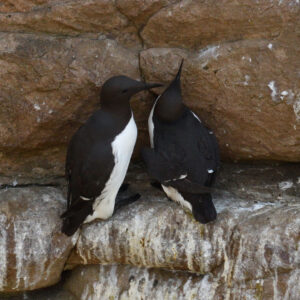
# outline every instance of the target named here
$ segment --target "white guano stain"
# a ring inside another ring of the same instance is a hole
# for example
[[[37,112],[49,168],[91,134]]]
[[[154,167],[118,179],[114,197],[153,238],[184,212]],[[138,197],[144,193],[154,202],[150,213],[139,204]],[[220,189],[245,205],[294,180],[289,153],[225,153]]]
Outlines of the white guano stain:
[[[38,104],[34,104],[34,109],[37,111],[41,110],[40,106]]]
[[[242,56],[242,60],[247,60],[251,63],[252,62],[252,58],[247,56],[246,58],[246,56]]]
[[[220,46],[211,46],[201,50],[198,56],[198,59],[203,60],[205,60],[204,61],[201,66],[204,67],[207,65],[210,59],[217,59],[219,55],[218,50]]]
[[[293,182],[291,181],[283,181],[278,184],[278,185],[280,189],[284,191],[293,187]]]
[[[300,121],[300,96],[299,94],[293,105],[293,108],[296,118],[297,121]]]
[[[249,85],[249,81],[251,77],[249,75],[245,75],[245,81],[242,83],[246,86]]]
[[[280,95],[281,95],[280,98],[282,100],[284,100],[285,96],[286,96],[290,93],[287,91],[282,91]]]
[[[202,50],[201,50],[198,56],[199,59],[204,58],[216,58],[220,55],[219,54],[217,50],[218,48],[219,50],[219,46],[211,46],[206,48]]]
[[[268,47],[271,51],[273,47],[272,43],[271,42],[270,44],[269,42]]]
[[[99,257],[99,262],[107,264],[120,262],[146,268],[142,269],[131,267],[111,271],[103,266],[99,266],[98,276],[93,283],[88,282],[90,295],[87,291],[88,287],[84,286],[85,299],[99,299],[100,294],[110,295],[120,299],[141,299],[144,294],[150,299],[214,299],[215,291],[220,281],[230,284],[239,280],[247,280],[250,269],[253,274],[254,284],[258,279],[260,284],[264,285],[264,280],[258,278],[270,278],[271,282],[275,279],[269,274],[275,274],[276,270],[284,267],[292,270],[297,264],[298,251],[294,248],[299,226],[299,219],[291,218],[285,226],[268,226],[277,222],[278,216],[284,216],[288,209],[295,211],[294,207],[287,208],[279,203],[248,203],[248,211],[239,210],[239,205],[245,201],[234,199],[227,199],[226,218],[221,226],[203,226],[194,222],[181,211],[172,209],[172,205],[167,207],[158,201],[155,207],[143,207],[137,208],[139,204],[126,211],[122,211],[111,219],[85,228],[82,235],[85,251],[96,244],[92,258]],[[183,280],[172,275],[166,280],[160,280],[157,287],[153,289],[153,284],[156,277],[146,267],[175,269],[183,267],[188,270],[208,274],[215,266],[224,267],[215,279],[206,275],[198,280],[190,280],[188,276]],[[288,281],[289,291],[285,293],[286,299],[294,299],[297,290],[294,286],[298,279],[294,275],[293,279]],[[266,221],[263,226],[258,228],[251,225],[259,213],[270,217],[270,221]],[[128,278],[135,276],[129,283],[129,289],[119,289],[119,280],[124,280],[124,273]],[[289,261],[283,260],[277,249],[284,249],[289,251]],[[272,249],[270,260],[266,261],[265,254],[266,245]],[[243,290],[237,292],[234,287],[236,299],[243,299],[237,293],[245,294]],[[233,254],[228,247],[231,242],[237,251]],[[228,300],[233,294],[233,288],[228,293]],[[114,233],[114,242],[111,238],[112,229]],[[255,299],[252,294],[246,299]],[[218,204],[225,205],[222,201],[217,201]],[[142,238],[144,247],[140,243]],[[172,255],[177,252],[177,256]],[[248,230],[250,224],[251,230]]]
[[[268,86],[271,91],[271,97],[273,101],[277,102],[277,97],[276,99],[277,94],[277,90],[275,86],[275,81],[270,81],[272,82],[269,82]]]
[[[16,282],[15,287],[16,289],[23,288],[29,288],[34,285],[41,280],[41,276],[45,276],[44,272],[45,270],[45,264],[47,260],[48,256],[48,249],[49,243],[47,239],[43,238],[44,234],[51,236],[44,230],[49,229],[46,219],[44,225],[39,222],[34,222],[31,220],[20,220],[16,219],[14,223],[14,233],[15,247],[14,251],[16,259]],[[38,266],[38,270],[36,270],[35,275],[31,276],[28,272],[30,270],[30,266],[34,263]],[[36,236],[34,240],[31,237]],[[30,242],[30,247],[29,244],[29,240]]]
[[[151,270],[127,266],[111,266],[109,269],[105,266],[89,266],[87,272],[93,274],[90,281],[85,283],[79,299],[86,300],[113,299],[128,300],[153,299],[167,299],[186,300],[188,299],[211,300],[215,299],[216,287],[210,275],[206,275],[202,278],[195,280],[196,276],[179,274],[179,276],[171,271],[163,271],[169,273],[167,280]],[[125,279],[129,284],[124,289],[122,282]],[[120,279],[119,274],[122,274]]]
[[[7,269],[7,233],[6,224],[7,218],[6,216],[1,214],[0,217],[0,290],[1,290],[5,287],[6,283]]]

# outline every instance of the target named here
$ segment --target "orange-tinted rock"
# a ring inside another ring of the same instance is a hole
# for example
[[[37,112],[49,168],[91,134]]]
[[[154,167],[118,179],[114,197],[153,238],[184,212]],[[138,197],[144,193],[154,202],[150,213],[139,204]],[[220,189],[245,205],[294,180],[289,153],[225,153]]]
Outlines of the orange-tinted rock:
[[[27,177],[26,182],[63,174],[66,146],[74,132],[98,106],[100,86],[110,76],[123,74],[138,78],[168,83],[175,73],[181,56],[186,58],[183,73],[183,92],[186,103],[201,116],[202,121],[212,127],[220,140],[222,159],[273,160],[300,162],[300,64],[299,59],[300,5],[297,0],[287,1],[213,1],[162,0],[140,1],[76,0],[64,1],[42,0],[9,0],[0,4],[0,75],[0,176],[6,175],[8,182],[13,180],[8,176],[22,178]],[[154,97],[144,93],[135,98],[132,103],[139,130],[135,158],[143,145],[148,144],[147,129],[147,119]]]
[[[116,0],[116,4],[122,13],[124,15],[130,19],[138,27],[143,26],[147,23],[148,19],[161,9],[171,4],[179,2],[181,0],[149,0],[145,1],[133,0]]]
[[[208,124],[217,135],[220,145],[223,158],[237,159],[259,159],[295,161],[300,161],[300,77],[299,44],[290,45],[287,49],[285,43],[260,40],[250,40],[228,43],[203,49],[197,52],[190,52],[179,49],[163,48],[153,48],[143,51],[140,56],[140,64],[146,80],[164,81],[169,82],[176,72],[181,58],[185,58],[182,75],[182,85],[184,102],[199,115],[204,123]]]
[[[0,45],[0,95],[1,99],[0,118],[0,155],[1,173],[7,175],[29,174],[38,177],[63,174],[66,146],[72,134],[88,117],[92,112],[99,108],[99,95],[101,86],[105,80],[112,76],[122,74],[139,79],[138,59],[137,54],[122,47],[113,40],[95,40],[80,38],[68,38],[40,37],[29,34],[2,34]]]
[[[103,38],[107,37],[116,39],[126,46],[136,48],[140,48],[140,41],[137,34],[137,30],[128,20],[125,16],[120,13],[112,1],[107,0],[77,1],[41,1],[37,7],[32,3],[29,4],[23,1],[19,1],[11,7],[9,12],[0,14],[0,27],[2,31],[11,32],[34,32],[48,34],[70,35],[75,36],[81,34],[86,35],[93,39]]]
[[[148,47],[175,47],[195,49],[196,50],[210,44],[219,44],[224,42],[248,39],[272,39],[277,37],[284,32],[289,27],[293,31],[299,23],[299,17],[300,5],[297,0],[287,1],[273,1],[265,0],[254,3],[252,0],[240,1],[227,0],[221,1],[212,1],[208,0],[200,1],[195,1],[185,0],[162,9],[151,18],[149,20],[141,34],[144,41]]]
[[[52,285],[59,281],[61,273],[70,251],[76,241],[76,236],[70,238],[60,232],[61,226],[62,225],[59,216],[65,208],[65,200],[60,191],[54,188],[36,187],[30,187],[26,188],[12,188],[0,191],[0,292],[13,292],[36,289]]]

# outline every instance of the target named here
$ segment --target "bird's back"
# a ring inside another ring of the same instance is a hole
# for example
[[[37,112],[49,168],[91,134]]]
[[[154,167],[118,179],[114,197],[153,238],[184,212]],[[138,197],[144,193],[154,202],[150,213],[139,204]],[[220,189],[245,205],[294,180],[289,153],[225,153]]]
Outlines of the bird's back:
[[[215,174],[219,166],[219,151],[217,141],[213,133],[201,123],[199,119],[187,108],[181,118],[175,122],[167,123],[159,121],[154,115],[153,119],[154,127],[154,144],[156,152],[164,153],[167,160],[169,160],[171,164],[180,166],[181,169],[188,171],[190,179],[196,182],[210,186],[214,180]]]

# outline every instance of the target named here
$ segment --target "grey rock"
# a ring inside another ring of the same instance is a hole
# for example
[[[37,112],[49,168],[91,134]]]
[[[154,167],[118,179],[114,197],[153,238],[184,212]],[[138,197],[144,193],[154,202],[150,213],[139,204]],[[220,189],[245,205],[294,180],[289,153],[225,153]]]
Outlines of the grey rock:
[[[125,264],[137,267],[180,270],[210,276],[205,278],[212,278],[209,290],[217,284],[222,290],[226,287],[242,289],[245,296],[254,287],[283,296],[289,294],[296,295],[297,287],[296,283],[299,278],[300,254],[299,240],[300,232],[300,202],[299,193],[300,183],[295,165],[280,166],[238,165],[224,165],[217,183],[214,200],[218,213],[218,221],[205,225],[200,224],[177,204],[166,199],[162,193],[149,187],[147,175],[139,170],[130,173],[128,179],[143,196],[140,201],[120,210],[109,220],[84,226],[76,246],[68,260],[69,267],[84,264]],[[114,272],[100,268],[101,278],[104,272]],[[100,279],[99,286],[106,283]]]
[[[27,187],[23,188],[12,188],[0,190],[0,292],[13,292],[36,289],[52,285],[59,281],[65,263],[71,250],[77,239],[76,234],[71,239],[60,232],[61,222],[59,216],[63,211],[65,207],[65,199],[62,194],[57,188],[43,187]]]

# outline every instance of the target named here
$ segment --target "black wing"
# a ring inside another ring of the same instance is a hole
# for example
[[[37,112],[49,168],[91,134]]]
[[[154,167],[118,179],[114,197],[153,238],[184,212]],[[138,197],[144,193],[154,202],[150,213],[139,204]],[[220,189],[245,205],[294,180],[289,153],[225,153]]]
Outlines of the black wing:
[[[200,122],[188,108],[186,112],[181,119],[174,123],[169,124],[161,122],[154,117],[154,142],[155,148],[153,152],[146,150],[142,153],[150,175],[166,186],[171,186],[181,191],[197,193],[204,193],[210,190],[204,187],[210,187],[214,182],[220,163],[218,143],[213,133]]]
[[[149,176],[158,181],[165,186],[171,186],[183,192],[188,192],[194,194],[204,194],[209,193],[215,190],[211,188],[199,183],[193,182],[189,179],[187,170],[184,168],[184,164],[180,164],[181,160],[172,161],[172,157],[168,157],[163,153],[156,152],[154,149],[146,148],[142,149],[142,157],[146,165]]]
[[[61,216],[64,220],[62,231],[71,236],[84,221],[88,215],[93,213],[93,205],[94,201],[101,193],[112,171],[113,167],[114,158],[112,154],[111,144],[111,140],[101,134],[101,130],[91,120],[80,128],[73,137],[68,147],[66,162],[66,175],[68,182],[68,192],[67,211]]]

